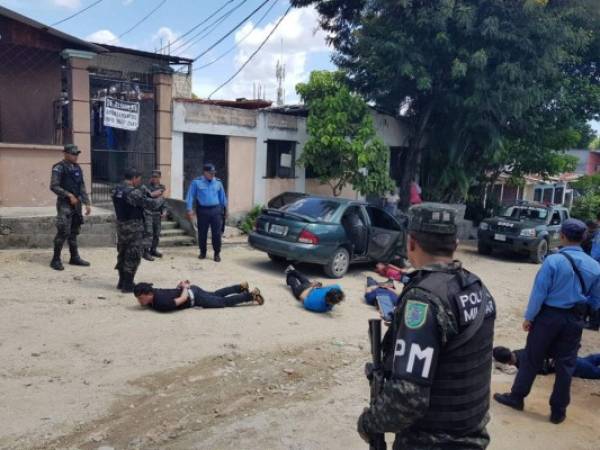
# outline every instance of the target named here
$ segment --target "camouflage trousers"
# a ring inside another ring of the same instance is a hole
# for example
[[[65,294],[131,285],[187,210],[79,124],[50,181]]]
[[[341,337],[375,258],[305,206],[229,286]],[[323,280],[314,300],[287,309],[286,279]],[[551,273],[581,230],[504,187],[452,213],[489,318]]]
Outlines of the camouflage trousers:
[[[161,220],[161,215],[144,212],[144,249],[154,250],[158,247],[162,225]]]
[[[68,204],[62,202],[57,204],[57,210],[56,223],[57,233],[54,239],[54,246],[62,246],[67,239],[70,246],[77,246],[77,237],[80,232],[80,228],[83,223],[83,216],[81,211],[81,207],[72,207]]]
[[[489,435],[484,425],[482,429],[468,434],[458,435],[453,435],[448,433],[419,430],[411,428],[400,434],[396,434],[395,440],[393,446],[393,450],[417,449],[430,450],[460,449],[463,450],[485,450],[491,441]]]
[[[143,239],[144,225],[142,220],[131,220],[124,222],[117,222],[117,249],[118,253],[116,269],[130,274],[135,275],[140,263],[143,250]]]

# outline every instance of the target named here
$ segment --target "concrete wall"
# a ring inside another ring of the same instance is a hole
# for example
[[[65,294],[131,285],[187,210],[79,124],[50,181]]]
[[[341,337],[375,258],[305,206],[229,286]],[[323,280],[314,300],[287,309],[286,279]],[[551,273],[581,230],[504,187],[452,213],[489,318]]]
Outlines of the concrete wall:
[[[62,146],[18,144],[10,144],[0,143],[0,206],[47,206],[55,204],[56,196],[49,189],[51,170],[52,166],[63,158]],[[89,190],[89,176],[85,175],[85,180]]]
[[[229,138],[228,165],[229,192],[228,201],[229,205],[228,209],[228,213],[233,216],[246,212],[254,206],[254,177],[256,152],[256,139],[254,138],[232,136]]]
[[[17,248],[51,248],[56,233],[54,208],[38,208],[22,208],[0,208],[0,249]],[[78,240],[81,246],[111,246],[116,244],[116,231],[113,214],[105,210],[93,209],[91,216],[85,217]]]
[[[331,187],[327,184],[321,184],[318,179],[306,179],[306,190],[305,192],[313,195],[324,196],[332,196],[332,191]],[[345,198],[355,200],[359,199],[359,195],[357,191],[353,190],[350,185],[346,185],[343,189],[340,195],[341,198]]]

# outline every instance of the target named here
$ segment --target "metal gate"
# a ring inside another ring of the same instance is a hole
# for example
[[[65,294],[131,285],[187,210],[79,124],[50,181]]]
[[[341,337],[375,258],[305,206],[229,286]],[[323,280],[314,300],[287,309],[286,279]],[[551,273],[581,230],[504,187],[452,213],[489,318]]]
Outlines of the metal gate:
[[[154,90],[152,84],[134,81],[97,76],[90,76],[91,116],[92,180],[92,201],[96,203],[110,201],[110,194],[113,187],[123,179],[125,169],[133,167],[141,171],[144,177],[149,177],[151,172],[156,166],[155,131],[155,109]],[[139,103],[139,118],[137,129],[131,130],[113,127],[104,125],[105,107],[105,101],[107,97],[131,102]]]

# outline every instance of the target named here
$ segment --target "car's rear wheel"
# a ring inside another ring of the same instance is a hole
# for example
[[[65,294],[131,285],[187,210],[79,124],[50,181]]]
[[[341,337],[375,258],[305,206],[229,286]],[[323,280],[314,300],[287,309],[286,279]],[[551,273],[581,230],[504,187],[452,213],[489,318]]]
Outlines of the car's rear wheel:
[[[537,245],[533,252],[531,253],[530,258],[533,263],[539,264],[543,262],[548,253],[548,242],[543,238]]]
[[[492,248],[490,245],[480,241],[478,241],[478,253],[484,255],[489,255],[491,254],[493,249]]]
[[[285,264],[287,260],[285,259],[287,258],[283,257],[270,253],[268,253],[268,256],[272,262],[279,264]]]
[[[348,250],[340,246],[335,252],[332,258],[324,267],[324,271],[327,276],[331,278],[340,278],[344,276],[347,272],[350,264],[350,258]]]

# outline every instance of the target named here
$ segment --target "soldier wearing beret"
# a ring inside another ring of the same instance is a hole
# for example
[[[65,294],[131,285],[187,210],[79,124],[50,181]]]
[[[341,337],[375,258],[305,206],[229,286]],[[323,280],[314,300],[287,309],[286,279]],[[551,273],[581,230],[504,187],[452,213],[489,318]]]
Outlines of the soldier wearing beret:
[[[164,206],[157,209],[144,208],[144,227],[145,247],[142,257],[147,260],[153,261],[155,257],[162,257],[162,255],[158,250],[158,246],[160,238],[161,228],[161,219],[165,212]],[[165,185],[161,184],[161,170],[153,170],[148,184],[142,186],[142,190],[146,193],[148,197],[152,197],[153,193],[158,192],[158,198],[162,198],[166,189]]]
[[[456,211],[444,205],[424,204],[411,207],[410,215],[407,257],[416,270],[411,273],[399,300],[391,325],[383,341],[384,384],[370,407],[365,409],[358,421],[358,432],[365,441],[373,443],[377,434],[396,433],[393,449],[435,448],[440,449],[485,449],[490,442],[487,430],[492,358],[492,343],[496,310],[492,296],[479,278],[463,268],[460,262],[453,259],[457,244]]]
[[[494,398],[497,402],[518,410],[524,410],[524,398],[528,396],[536,376],[541,369],[546,358],[553,357],[555,365],[555,381],[550,401],[551,412],[549,421],[558,425],[566,419],[566,410],[570,400],[570,386],[575,367],[582,334],[584,315],[588,308],[597,311],[600,306],[600,265],[583,251],[581,244],[585,237],[587,226],[577,219],[567,219],[561,227],[561,248],[558,253],[548,256],[544,261],[536,277],[524,317],[523,330],[528,333],[526,345],[520,360],[519,371],[515,379],[510,393],[495,394]]]
[[[80,152],[77,146],[68,143],[64,148],[64,159],[52,167],[50,188],[57,196],[56,206],[57,210],[56,223],[57,233],[54,239],[54,252],[50,267],[56,270],[64,270],[61,258],[61,252],[65,241],[68,240],[70,253],[69,265],[88,266],[91,264],[79,257],[77,239],[83,220],[82,204],[85,205],[85,215],[89,215],[91,211],[90,201],[86,191],[82,168],[76,163]]]

